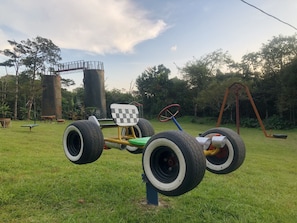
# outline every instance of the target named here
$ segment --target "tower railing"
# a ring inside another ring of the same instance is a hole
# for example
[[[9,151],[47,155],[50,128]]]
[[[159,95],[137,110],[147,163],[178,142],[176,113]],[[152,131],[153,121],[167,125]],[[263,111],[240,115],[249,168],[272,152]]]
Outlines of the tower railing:
[[[78,60],[80,61],[76,61],[63,63],[58,64],[53,67],[53,71],[56,73],[69,71],[78,70],[92,69],[99,70],[104,70],[104,67],[103,62],[97,61],[90,61]]]

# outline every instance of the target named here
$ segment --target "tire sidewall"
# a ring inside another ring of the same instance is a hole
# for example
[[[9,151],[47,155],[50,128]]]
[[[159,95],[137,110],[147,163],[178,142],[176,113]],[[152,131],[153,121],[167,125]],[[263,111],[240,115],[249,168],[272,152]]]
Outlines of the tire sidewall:
[[[228,151],[228,157],[224,163],[218,164],[212,163],[211,156],[210,157],[206,156],[206,168],[211,172],[218,174],[227,174],[234,171],[235,170],[241,166],[245,158],[245,146],[243,141],[239,135],[237,133],[230,129],[222,127],[218,127],[220,128],[214,128],[209,130],[202,134],[201,135],[201,136],[206,137],[210,137],[219,134],[226,137],[227,138],[225,147],[227,147]]]
[[[225,147],[226,146],[228,150],[228,157],[226,161],[224,163],[220,164],[215,164],[209,161],[209,160],[206,156],[206,164],[207,168],[212,170],[215,171],[223,171],[229,168],[234,160],[235,153],[233,145],[229,138],[227,137],[226,143]],[[206,135],[206,137],[210,136],[215,134],[208,134],[210,135]]]
[[[64,152],[67,158],[72,162],[76,164],[82,164],[91,163],[97,160],[101,155],[103,150],[104,144],[104,139],[102,131],[99,126],[91,121],[85,120],[80,120],[72,123],[65,129],[63,137],[63,144]]]
[[[82,157],[84,148],[84,140],[81,132],[75,125],[71,124],[65,129],[63,137],[63,146],[64,152],[67,158],[72,162],[76,162]],[[69,152],[68,147],[68,140],[69,134],[73,134],[73,132],[79,136],[81,145],[80,146],[79,152],[77,155],[73,155]]]
[[[194,137],[182,131],[176,130],[172,130],[170,131],[162,132],[152,136],[145,146],[142,159],[142,164],[145,178],[149,184],[150,184],[160,193],[167,196],[179,196],[195,188],[202,180],[204,176],[206,167],[205,155],[204,155],[202,146],[197,141]]]
[[[162,191],[170,191],[178,189],[182,183],[185,177],[186,173],[186,162],[183,154],[177,145],[173,142],[165,138],[159,138],[154,140],[146,147],[145,152],[143,155],[143,167],[147,178],[154,187]],[[152,154],[161,146],[166,146],[170,148],[176,155],[178,159],[180,167],[178,175],[175,180],[170,183],[163,183],[158,180],[155,176],[152,169],[151,162]]]

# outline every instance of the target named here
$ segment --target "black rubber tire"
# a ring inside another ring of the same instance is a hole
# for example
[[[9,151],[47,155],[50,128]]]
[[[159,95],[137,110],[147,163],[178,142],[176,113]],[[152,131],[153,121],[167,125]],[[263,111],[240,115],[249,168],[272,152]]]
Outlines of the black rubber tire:
[[[151,137],[144,149],[142,160],[143,169],[146,180],[160,193],[167,196],[179,196],[193,189],[202,181],[205,171],[206,165],[205,156],[202,147],[195,138],[182,131],[165,131],[157,134]]]
[[[133,127],[136,137],[140,138],[142,137],[146,137],[153,136],[155,133],[154,129],[150,122],[147,120],[143,118],[139,118],[139,119],[138,123],[134,126]],[[135,147],[129,146],[126,147],[127,151],[128,151],[133,154],[140,154],[144,151],[142,150],[144,149]],[[122,135],[126,135],[125,134],[126,129],[123,129],[122,134]],[[128,134],[131,134],[131,132],[128,132]]]
[[[134,129],[135,131],[136,129],[135,133],[137,137],[144,137],[153,136],[155,133],[154,129],[150,122],[147,120],[143,118],[139,118],[139,120]],[[138,127],[139,129],[136,128]],[[139,130],[141,131],[138,131]]]
[[[67,158],[73,163],[78,164],[82,164],[91,163],[97,160],[101,156],[104,146],[104,139],[102,131],[98,125],[91,121],[85,120],[81,120],[71,123],[73,124],[68,125],[64,132],[63,139],[63,144],[64,152]]]
[[[218,135],[226,136],[227,140],[226,145],[223,147],[221,152],[216,155],[212,156],[206,156],[206,169],[211,172],[217,174],[227,174],[232,172],[239,168],[243,163],[245,158],[246,152],[245,145],[243,141],[239,135],[234,131],[230,129],[221,127],[219,128],[214,128],[207,131],[201,134],[202,137],[210,137],[214,135]]]

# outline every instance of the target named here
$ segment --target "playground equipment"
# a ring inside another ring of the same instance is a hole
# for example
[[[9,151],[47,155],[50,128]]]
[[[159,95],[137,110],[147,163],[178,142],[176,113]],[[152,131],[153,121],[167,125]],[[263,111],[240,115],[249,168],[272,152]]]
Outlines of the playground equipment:
[[[76,121],[66,127],[63,137],[63,146],[65,155],[72,163],[79,164],[85,164],[95,162],[101,155],[104,148],[110,148],[125,149],[133,154],[142,154],[143,179],[146,183],[148,204],[153,204],[158,205],[157,192],[169,196],[179,196],[195,188],[202,181],[206,169],[215,174],[227,174],[232,172],[241,166],[245,158],[245,144],[237,133],[227,128],[213,128],[203,133],[196,137],[191,136],[185,132],[175,118],[180,109],[180,105],[174,104],[167,106],[161,110],[158,116],[159,121],[164,122],[171,120],[176,124],[178,130],[171,130],[162,132],[155,134],[154,130],[150,122],[142,118],[138,118],[138,110],[135,105],[121,104],[111,104],[111,109],[112,119],[98,119],[91,115],[88,120],[82,120]],[[105,128],[117,128],[117,135],[113,137],[103,137],[103,132]]]
[[[239,135],[240,129],[240,124],[239,105],[239,91],[243,90],[244,89],[247,95],[252,106],[260,126],[265,136],[265,137],[272,138],[279,138],[286,139],[288,135],[282,134],[267,134],[267,132],[260,116],[249,89],[247,86],[241,83],[236,82],[232,84],[226,89],[222,105],[220,111],[216,127],[220,126],[221,121],[224,110],[228,96],[231,90],[234,92],[236,100],[236,122],[237,132]]]

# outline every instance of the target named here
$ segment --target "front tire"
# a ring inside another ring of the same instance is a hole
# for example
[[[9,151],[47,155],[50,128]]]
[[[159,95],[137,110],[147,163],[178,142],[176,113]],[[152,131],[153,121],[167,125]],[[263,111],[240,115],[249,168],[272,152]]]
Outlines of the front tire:
[[[84,120],[80,120],[72,123],[73,124],[68,125],[64,132],[63,139],[63,146],[64,152],[67,158],[73,163],[78,164],[82,164],[91,163],[97,160],[101,155],[103,150],[104,144],[104,140],[102,132],[98,125],[91,121]]]
[[[217,174],[226,174],[230,173],[234,171],[240,167],[244,161],[246,152],[244,142],[238,134],[232,130],[227,128],[219,127],[221,128],[214,128],[207,131],[201,134],[202,137],[210,137],[219,135],[226,136],[227,140],[225,145],[218,154],[211,156],[206,156],[206,169],[211,172]]]
[[[168,131],[159,133],[151,137],[146,146],[143,153],[142,163],[145,176],[149,183],[160,193],[167,196],[178,196],[191,190],[197,186],[202,180],[205,172],[206,164],[205,157],[201,145],[196,140],[196,139],[184,132],[180,131]]]

